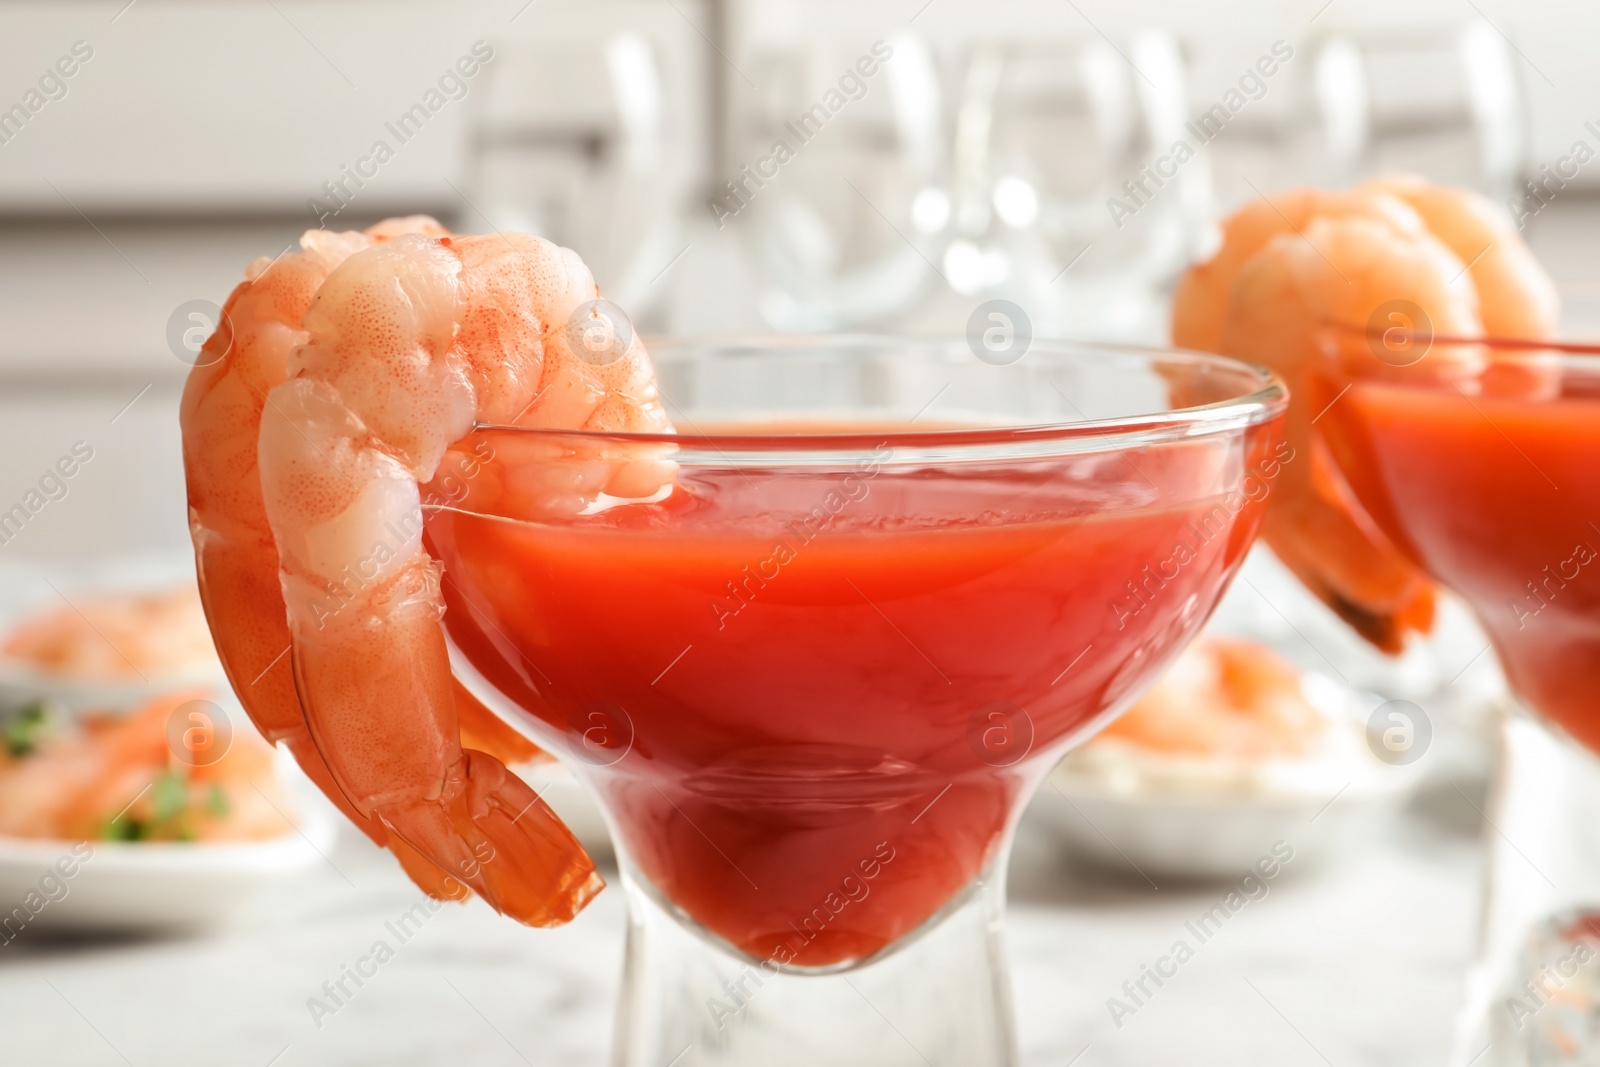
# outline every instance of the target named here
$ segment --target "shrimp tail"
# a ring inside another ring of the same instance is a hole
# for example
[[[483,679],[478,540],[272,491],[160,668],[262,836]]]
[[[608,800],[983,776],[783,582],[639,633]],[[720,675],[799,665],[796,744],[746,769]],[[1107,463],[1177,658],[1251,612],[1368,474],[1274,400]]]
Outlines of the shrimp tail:
[[[569,830],[528,785],[492,755],[468,749],[447,772],[445,786],[437,799],[408,802],[377,813],[390,829],[437,865],[443,863],[493,907],[532,927],[549,927],[570,921],[605,884]]]
[[[1389,654],[1400,654],[1410,633],[1428,633],[1433,625],[1436,602],[1434,586],[1402,557],[1360,512],[1315,498],[1309,500],[1285,498],[1263,523],[1263,539],[1301,583],[1371,645]]]
[[[294,651],[294,673],[306,724],[338,791],[362,818],[377,821],[397,844],[403,867],[434,897],[459,900],[469,888],[497,910],[531,926],[550,926],[570,920],[604,885],[591,859],[549,808],[494,755],[462,747],[460,704],[440,626],[439,568],[420,548],[390,577],[362,590],[362,599],[341,603],[338,589],[288,574],[284,580]],[[281,409],[295,410],[286,396]],[[268,434],[276,418],[268,414]]]
[[[381,824],[407,872],[431,897],[462,900],[469,889],[498,911],[534,927],[568,922],[604,885],[587,853],[543,801],[493,754],[462,748],[459,684],[451,674],[441,629],[437,565],[419,550],[391,578],[365,590],[362,600],[343,603],[338,596],[349,592],[288,575],[284,578],[296,685],[308,730],[340,796],[364,818]],[[294,403],[286,396],[281,410],[294,411]],[[277,420],[268,415],[268,437]]]
[[[1372,645],[1389,654],[1397,655],[1403,651],[1407,635],[1413,632],[1426,634],[1432,630],[1436,609],[1436,599],[1432,585],[1422,585],[1415,596],[1398,609],[1375,613],[1364,606],[1346,601],[1333,590],[1315,591],[1335,612],[1348,625]]]
[[[461,880],[447,873],[421,852],[411,846],[405,839],[386,832],[381,821],[369,820],[357,815],[357,822],[370,822],[384,832],[384,845],[395,857],[402,869],[416,886],[433,900],[462,902],[472,896],[471,892]],[[342,810],[349,804],[341,797],[339,802]]]

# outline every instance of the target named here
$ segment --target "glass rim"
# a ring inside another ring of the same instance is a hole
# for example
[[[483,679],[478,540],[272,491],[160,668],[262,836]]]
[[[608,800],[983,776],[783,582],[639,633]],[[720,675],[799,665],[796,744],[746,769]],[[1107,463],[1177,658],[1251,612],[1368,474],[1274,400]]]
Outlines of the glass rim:
[[[732,452],[751,457],[767,452],[810,453],[859,452],[890,444],[929,457],[953,458],[968,451],[991,453],[996,447],[1031,454],[1051,454],[1067,444],[1065,451],[1113,450],[1156,440],[1196,437],[1254,426],[1280,415],[1288,406],[1288,388],[1278,374],[1265,366],[1218,354],[1169,346],[1034,338],[1025,356],[1009,366],[1021,367],[1034,352],[1085,355],[1103,364],[1152,367],[1164,364],[1221,371],[1240,377],[1238,394],[1204,404],[1106,418],[931,429],[864,429],[852,432],[792,431],[765,433],[749,430],[699,432],[683,417],[692,432],[659,433],[535,428],[488,422],[475,423],[473,432],[505,433],[529,439],[640,446],[674,445],[676,450],[706,450],[726,458]],[[973,360],[966,338],[959,335],[905,335],[841,333],[825,334],[671,336],[646,340],[653,359],[670,360],[673,351],[721,351],[767,357],[830,349],[877,347],[962,353]],[[663,393],[670,416],[676,405]]]

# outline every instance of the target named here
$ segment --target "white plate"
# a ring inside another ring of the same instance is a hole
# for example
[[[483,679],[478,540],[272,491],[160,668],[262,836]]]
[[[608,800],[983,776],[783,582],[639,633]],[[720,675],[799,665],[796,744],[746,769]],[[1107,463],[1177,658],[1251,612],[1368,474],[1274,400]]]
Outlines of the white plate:
[[[1240,878],[1280,841],[1293,848],[1295,870],[1315,866],[1331,856],[1373,839],[1404,803],[1416,777],[1402,773],[1321,796],[1122,795],[1109,792],[1099,783],[1057,770],[1040,790],[1032,809],[1072,850],[1111,870],[1126,870],[1130,864],[1148,875],[1189,879]]]
[[[1130,864],[1147,875],[1200,879],[1239,878],[1280,841],[1294,850],[1294,869],[1311,867],[1344,850],[1358,847],[1380,834],[1422,779],[1428,758],[1405,766],[1386,765],[1368,752],[1365,739],[1366,706],[1378,701],[1316,676],[1306,677],[1306,697],[1329,716],[1329,729],[1345,732],[1329,739],[1339,758],[1275,762],[1248,781],[1194,780],[1188,784],[1182,759],[1138,751],[1119,782],[1103,771],[1089,772],[1070,757],[1055,768],[1037,794],[1032,810],[1072,851],[1110,869],[1127,870]]]
[[[307,805],[300,816],[299,832],[260,842],[218,844],[78,842],[0,837],[0,935],[8,940],[36,929],[56,931],[166,932],[207,928],[244,909],[256,895],[277,881],[318,864],[334,845],[336,829],[332,813]]]

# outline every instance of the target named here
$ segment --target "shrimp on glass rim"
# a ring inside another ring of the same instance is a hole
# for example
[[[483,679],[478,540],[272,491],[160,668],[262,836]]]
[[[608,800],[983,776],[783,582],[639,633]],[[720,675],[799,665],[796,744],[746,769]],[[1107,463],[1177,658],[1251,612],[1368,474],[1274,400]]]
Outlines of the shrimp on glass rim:
[[[1285,432],[1297,458],[1284,464],[1263,520],[1262,535],[1286,566],[1371,643],[1389,652],[1400,652],[1409,633],[1431,630],[1435,593],[1431,582],[1386,538],[1354,498],[1314,428],[1321,407],[1338,399],[1315,389],[1309,372],[1331,325],[1349,334],[1338,346],[1338,358],[1378,364],[1367,331],[1395,326],[1455,338],[1494,336],[1547,340],[1556,333],[1558,306],[1555,289],[1507,217],[1481,195],[1401,175],[1380,177],[1348,191],[1296,190],[1252,202],[1224,222],[1222,246],[1210,260],[1192,267],[1180,280],[1174,302],[1173,343],[1268,365],[1289,383],[1292,398]],[[1383,359],[1382,373],[1397,376],[1425,374],[1464,379],[1485,370],[1484,352],[1476,345],[1438,343],[1413,367],[1407,358]]]
[[[427,217],[388,220],[362,233],[307,232],[294,252],[251,264],[188,380],[181,411],[192,533],[202,596],[221,660],[250,717],[269,741],[285,743],[311,778],[376,842],[390,848],[419,887],[437,897],[462,897],[468,887],[498,910],[533,926],[567,922],[604,884],[572,834],[505,762],[527,756],[530,748],[454,682],[441,626],[443,574],[422,543],[421,507],[428,482],[451,468],[451,450],[479,424],[670,433],[647,354],[635,335],[609,360],[579,359],[568,324],[599,297],[593,277],[575,253],[528,235],[454,236]],[[535,490],[547,510],[582,506],[603,492],[632,498],[664,487],[671,467],[642,462],[553,472]]]

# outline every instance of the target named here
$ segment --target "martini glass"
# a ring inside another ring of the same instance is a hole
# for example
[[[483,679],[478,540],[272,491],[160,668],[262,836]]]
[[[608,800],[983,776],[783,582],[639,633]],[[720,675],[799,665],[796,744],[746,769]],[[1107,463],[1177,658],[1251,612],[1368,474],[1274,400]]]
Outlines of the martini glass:
[[[1263,369],[1196,353],[1036,342],[1021,360],[955,342],[839,337],[651,346],[676,436],[479,427],[466,444],[483,467],[428,518],[427,537],[444,570],[446,624],[458,675],[486,704],[562,758],[600,803],[613,835],[631,915],[614,1062],[629,1067],[720,1065],[1011,1065],[1016,1059],[1002,936],[1005,866],[1014,826],[1030,795],[1058,758],[1129,704],[1201,627],[1248,549],[1280,462],[1284,387]],[[641,501],[582,496],[630,463],[672,473],[669,488]],[[565,493],[582,506],[549,507]]]
[[[1519,703],[1504,724],[1501,757],[1487,817],[1489,857],[1479,956],[1470,978],[1454,1062],[1499,1065],[1594,1063],[1600,1055],[1600,964],[1600,796],[1600,468],[1600,347],[1532,341],[1433,337],[1424,326],[1370,334],[1330,329],[1323,335],[1310,406],[1322,412],[1318,430],[1363,507],[1396,546],[1471,606],[1497,654]]]

